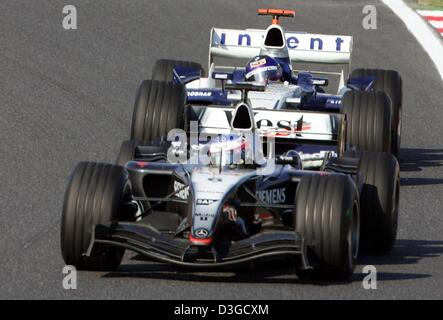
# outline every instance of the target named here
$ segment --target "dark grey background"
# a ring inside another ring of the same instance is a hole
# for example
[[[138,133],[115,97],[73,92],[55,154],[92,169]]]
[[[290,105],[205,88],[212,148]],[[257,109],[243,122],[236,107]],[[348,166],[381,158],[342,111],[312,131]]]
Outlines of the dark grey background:
[[[245,1],[187,1],[96,0],[92,1],[24,0],[5,0],[0,2],[0,182],[0,298],[112,298],[231,299],[358,298],[443,298],[443,245],[442,226],[443,156],[442,135],[443,105],[441,101],[442,82],[429,58],[397,17],[378,1]],[[207,58],[209,31],[212,26],[238,28],[265,28],[270,19],[257,17],[254,11],[259,7],[280,7],[298,10],[296,19],[283,21],[283,26],[288,29],[331,34],[350,34],[354,36],[353,66],[391,68],[399,70],[404,80],[403,147],[400,157],[402,182],[399,232],[397,245],[391,255],[382,257],[362,256],[352,283],[303,284],[297,280],[290,264],[260,266],[255,271],[235,270],[224,272],[192,272],[128,258],[116,274],[80,272],[77,291],[65,291],[62,287],[62,262],[59,245],[59,227],[63,195],[70,172],[79,160],[113,161],[122,140],[128,138],[134,93],[140,80],[149,78],[154,61],[161,57],[198,61],[205,65]],[[373,263],[379,272],[378,290],[368,291],[362,288],[362,266]],[[62,7],[72,3],[78,8],[78,30],[65,31],[62,27]],[[378,31],[362,29],[362,7],[372,3],[378,8]]]

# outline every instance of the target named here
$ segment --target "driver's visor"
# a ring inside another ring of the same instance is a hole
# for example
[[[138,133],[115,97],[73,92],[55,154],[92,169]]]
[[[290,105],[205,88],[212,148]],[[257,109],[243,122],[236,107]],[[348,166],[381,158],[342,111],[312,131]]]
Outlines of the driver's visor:
[[[261,83],[265,83],[269,80],[273,80],[272,77],[274,74],[278,73],[278,67],[276,66],[266,66],[268,67],[264,67],[257,69],[251,71],[245,75],[246,80],[251,81],[253,81]]]

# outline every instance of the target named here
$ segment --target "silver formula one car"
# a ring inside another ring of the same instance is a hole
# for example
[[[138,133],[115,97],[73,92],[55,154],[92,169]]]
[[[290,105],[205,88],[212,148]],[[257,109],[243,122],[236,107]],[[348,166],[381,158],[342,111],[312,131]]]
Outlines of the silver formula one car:
[[[380,146],[391,148],[391,118],[384,122],[388,131],[388,138],[380,142],[376,129],[368,125],[374,135],[364,141],[370,143],[368,152],[360,142],[349,143],[347,114],[325,106],[336,105],[329,100],[323,108],[307,110],[302,107],[304,97],[320,96],[318,85],[323,80],[309,77],[309,88],[300,84],[300,73],[296,83],[280,83],[281,69],[265,56],[261,56],[248,64],[251,70],[216,71],[212,64],[209,78],[201,78],[202,70],[194,63],[161,60],[154,68],[154,80],[143,82],[137,95],[130,140],[123,143],[116,165],[87,162],[80,163],[72,174],[65,196],[62,223],[61,246],[64,261],[81,269],[110,270],[120,265],[125,248],[156,260],[179,266],[202,268],[220,267],[285,257],[295,257],[297,275],[302,278],[323,277],[330,279],[347,279],[352,274],[360,248],[382,253],[390,252],[396,237],[399,194],[399,165],[393,154],[371,149]],[[221,80],[221,89],[201,89],[202,82],[210,83]],[[267,10],[260,13],[273,15],[275,20],[292,12]],[[391,99],[385,97],[383,106],[390,106]],[[237,79],[236,71],[244,75]],[[271,25],[267,33],[274,33]]]

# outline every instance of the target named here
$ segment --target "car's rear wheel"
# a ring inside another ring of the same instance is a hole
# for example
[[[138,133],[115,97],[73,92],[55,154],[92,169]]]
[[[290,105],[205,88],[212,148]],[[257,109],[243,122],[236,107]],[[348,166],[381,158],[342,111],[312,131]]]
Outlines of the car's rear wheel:
[[[343,102],[342,113],[346,114],[347,123],[346,134],[346,144],[358,150],[362,150],[386,152],[391,152],[391,112],[390,101],[386,93],[378,92],[348,91],[343,98]]]
[[[340,174],[328,174],[326,175],[312,175],[303,177],[298,185],[295,200],[295,228],[297,233],[304,238],[307,248],[308,260],[312,269],[302,269],[299,265],[296,270],[298,277],[302,279],[323,278],[338,280],[346,280],[351,276],[354,270],[359,248],[359,201],[358,192],[354,183],[348,176]]]
[[[361,241],[362,249],[369,252],[385,254],[390,252],[395,243],[397,231],[399,204],[400,183],[399,172],[399,163],[393,155],[388,153],[368,152],[360,152],[359,179],[359,184],[363,185],[360,197],[361,205]]]
[[[184,129],[184,117],[185,91],[183,85],[174,83],[170,81],[162,81],[144,80],[141,84],[137,92],[131,128],[131,140],[148,141],[166,141],[169,131],[176,128]]]
[[[188,61],[172,60],[164,59],[160,59],[156,61],[156,62],[153,68],[152,75],[152,80],[167,81],[173,81],[173,70],[176,66],[180,66],[194,69],[199,70],[202,77],[203,77],[205,73],[203,67],[199,63]]]
[[[386,93],[391,101],[391,112],[392,116],[391,131],[391,152],[397,157],[400,149],[401,139],[402,111],[402,79],[398,72],[393,70],[373,69],[366,69],[360,68],[354,70],[351,74],[350,78],[367,77],[374,77],[376,78],[373,84],[374,91],[380,91]]]
[[[123,205],[130,197],[131,191],[126,170],[122,167],[114,165],[89,162],[81,162],[72,173],[65,195],[61,226],[61,249],[63,258],[66,264],[74,266],[78,269],[89,270],[112,270],[118,267],[121,262],[125,249],[100,245],[95,248],[89,257],[84,255],[90,244],[93,225],[102,224],[108,224],[113,221],[118,221]]]

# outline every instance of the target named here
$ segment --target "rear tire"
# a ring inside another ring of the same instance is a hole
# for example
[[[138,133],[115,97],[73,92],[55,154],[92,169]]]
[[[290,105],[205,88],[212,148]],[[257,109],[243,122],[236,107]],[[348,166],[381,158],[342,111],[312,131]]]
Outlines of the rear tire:
[[[329,174],[327,175],[312,175],[303,177],[298,185],[295,200],[295,228],[297,233],[303,237],[307,246],[308,260],[313,269],[304,270],[297,267],[296,272],[298,277],[302,279],[323,278],[338,280],[346,280],[352,275],[358,254],[359,240],[359,201],[358,194],[355,184],[348,176],[340,174]]]
[[[119,221],[119,214],[126,197],[131,193],[126,170],[119,166],[81,161],[72,173],[65,195],[61,226],[61,248],[63,259],[67,265],[72,265],[81,270],[94,270],[99,271],[116,269],[120,265],[125,249],[108,246],[97,246],[89,257],[84,256],[90,244],[92,227],[98,224],[108,224],[113,221]]]
[[[172,60],[164,59],[160,59],[156,61],[156,62],[153,68],[152,76],[152,80],[167,81],[173,81],[173,70],[176,66],[180,66],[200,70],[202,78],[205,75],[203,67],[199,63],[187,61]]]
[[[183,85],[177,84],[172,82],[145,80],[141,84],[137,92],[131,128],[131,140],[150,141],[166,141],[169,130],[177,128],[183,129],[184,125],[184,119],[185,91]]]
[[[360,197],[361,201],[361,244],[363,251],[382,254],[390,253],[395,243],[396,238],[398,221],[399,199],[400,184],[398,160],[391,154],[385,153],[363,152],[360,155],[359,178],[359,184],[363,186]]]
[[[346,114],[347,123],[346,134],[347,145],[353,146],[358,150],[363,150],[385,152],[391,152],[391,110],[389,98],[385,93],[379,92],[347,91],[343,98],[343,102],[342,113]]]
[[[355,70],[351,74],[350,78],[365,77],[376,77],[374,84],[374,91],[380,91],[386,93],[391,101],[391,112],[392,118],[391,129],[391,152],[397,157],[400,149],[401,139],[402,109],[402,79],[398,72],[393,70],[373,69],[364,69],[360,68]]]

